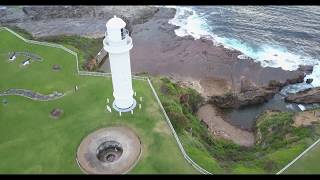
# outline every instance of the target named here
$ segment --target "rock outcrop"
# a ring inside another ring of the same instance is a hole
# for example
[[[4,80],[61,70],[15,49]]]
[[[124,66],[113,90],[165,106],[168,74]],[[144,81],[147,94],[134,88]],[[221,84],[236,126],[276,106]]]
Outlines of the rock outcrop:
[[[307,84],[311,84],[313,81],[313,79],[311,78],[307,79],[306,82]]]
[[[306,72],[307,74],[312,73],[313,69],[313,66],[311,65],[300,65],[298,69],[300,71]]]
[[[286,97],[285,100],[287,102],[299,103],[303,104],[320,103],[320,87],[316,87],[318,88],[310,88],[303,91],[299,92],[295,94],[292,94]]]
[[[132,27],[136,24],[140,24],[145,22],[156,13],[159,9],[158,7],[150,6],[18,6],[9,6],[4,10],[0,10],[0,23],[7,26],[17,26],[30,32],[36,38],[48,36],[65,35],[78,35],[87,37],[100,38],[104,36],[105,30],[105,25],[106,21],[115,15],[122,18],[127,24],[126,28],[131,32],[133,31]]]
[[[268,86],[260,86],[260,87],[251,82],[247,79],[242,78],[241,80],[240,91],[236,92],[229,92],[224,95],[220,96],[212,96],[210,100],[209,99],[209,103],[213,104],[221,108],[240,108],[245,106],[252,105],[261,104],[268,101],[269,100],[286,85],[291,84],[299,83],[303,82],[304,76],[302,75],[292,79],[287,79],[287,81],[283,82],[281,82],[273,80],[269,82]]]

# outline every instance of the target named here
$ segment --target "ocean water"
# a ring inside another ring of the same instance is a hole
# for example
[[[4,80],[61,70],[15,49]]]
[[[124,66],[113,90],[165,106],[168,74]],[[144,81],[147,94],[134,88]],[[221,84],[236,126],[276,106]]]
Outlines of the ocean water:
[[[264,67],[280,67],[285,70],[296,70],[301,65],[314,65],[314,72],[305,78],[314,78],[311,87],[320,87],[320,6],[166,6],[177,10],[175,17],[168,22],[179,27],[175,32],[177,36],[186,36],[190,35],[197,39],[201,37],[211,38],[213,45],[222,45],[227,48],[239,50],[243,54],[238,57],[242,59],[249,57],[260,63]],[[291,87],[285,89],[289,91],[294,89],[298,91],[311,86],[304,83]]]
[[[260,62],[263,67],[279,67],[288,71],[296,70],[301,65],[312,65],[314,68],[312,74],[306,76],[305,80],[312,77],[313,81],[310,85],[305,82],[286,86],[268,102],[260,105],[231,110],[230,112],[226,113],[226,120],[236,126],[250,131],[254,126],[256,119],[262,112],[268,109],[287,111],[303,111],[307,109],[319,108],[320,104],[316,104],[304,105],[284,102],[284,97],[291,93],[295,93],[308,88],[316,87],[320,87],[320,6],[165,6],[177,10],[175,17],[167,22],[179,27],[175,31],[176,36],[191,36],[197,39],[204,37],[212,40],[213,46],[222,45],[226,48],[238,50],[243,53],[237,57],[243,59],[250,57],[256,62]]]

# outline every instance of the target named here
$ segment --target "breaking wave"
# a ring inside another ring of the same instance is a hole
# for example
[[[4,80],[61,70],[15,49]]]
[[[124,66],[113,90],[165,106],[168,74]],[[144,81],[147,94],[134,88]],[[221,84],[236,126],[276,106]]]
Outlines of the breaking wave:
[[[176,12],[175,17],[168,22],[180,28],[175,30],[176,35],[181,37],[186,36],[192,36],[195,40],[203,37],[211,39],[215,46],[221,45],[226,48],[240,51],[243,54],[238,56],[239,59],[245,59],[249,57],[255,61],[260,63],[262,67],[269,67],[280,68],[291,71],[296,70],[301,65],[310,65],[314,66],[313,74],[307,75],[305,79],[313,78],[312,87],[316,87],[320,86],[320,66],[317,59],[308,55],[302,51],[293,51],[288,49],[275,41],[269,41],[272,43],[264,42],[266,43],[257,42],[259,43],[254,43],[235,37],[230,37],[219,36],[214,33],[214,24],[209,25],[208,18],[211,18],[210,15],[216,15],[218,12],[205,13],[200,11],[196,11],[194,7],[188,6],[165,6],[168,8],[175,8]],[[304,82],[300,84],[292,87],[292,90],[288,86],[287,91],[298,91],[310,86]]]

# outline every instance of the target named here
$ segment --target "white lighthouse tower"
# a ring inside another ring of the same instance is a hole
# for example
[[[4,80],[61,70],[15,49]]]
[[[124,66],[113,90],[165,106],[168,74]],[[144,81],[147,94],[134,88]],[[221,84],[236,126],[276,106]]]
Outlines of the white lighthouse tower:
[[[131,71],[130,58],[129,51],[133,48],[132,41],[130,36],[128,30],[125,29],[126,23],[121,19],[115,16],[106,23],[107,30],[103,42],[104,48],[109,54],[110,67],[112,75],[113,95],[115,99],[113,103],[113,108],[118,111],[122,112],[126,112],[130,111],[135,108],[136,102],[133,97],[132,80]]]

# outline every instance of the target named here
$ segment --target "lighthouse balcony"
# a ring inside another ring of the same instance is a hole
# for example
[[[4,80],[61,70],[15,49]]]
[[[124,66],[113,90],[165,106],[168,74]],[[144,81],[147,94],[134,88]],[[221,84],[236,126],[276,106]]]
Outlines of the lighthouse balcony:
[[[109,39],[107,35],[106,34],[104,41],[103,39],[104,49],[107,51],[113,53],[119,53],[123,52],[128,51],[132,48],[133,44],[132,43],[132,38],[128,35],[125,36],[124,39],[123,39],[119,41],[113,41]]]

